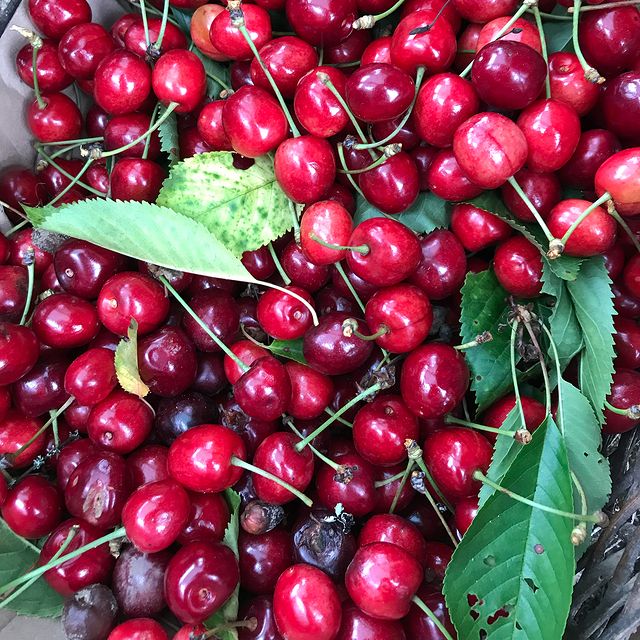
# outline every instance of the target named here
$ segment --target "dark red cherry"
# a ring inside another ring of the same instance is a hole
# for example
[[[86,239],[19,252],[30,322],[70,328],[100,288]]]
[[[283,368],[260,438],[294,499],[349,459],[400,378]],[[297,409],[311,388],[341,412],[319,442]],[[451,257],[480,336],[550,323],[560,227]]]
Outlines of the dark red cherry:
[[[224,128],[234,150],[244,156],[251,158],[258,157],[275,149],[287,136],[289,127],[283,111],[275,98],[265,90],[258,87],[244,86],[227,99],[222,114]]]
[[[28,417],[34,417],[42,415],[63,405],[69,396],[65,391],[63,382],[68,362],[66,358],[51,356],[40,359],[36,365],[18,381],[14,383],[12,389],[14,406]]]
[[[0,268],[0,290],[2,293],[2,299],[0,299],[0,321],[19,323],[25,307],[28,287],[27,271],[25,267],[9,265],[2,265]]]
[[[454,0],[453,5],[458,13],[465,19],[477,23],[483,24],[499,17],[513,15],[517,6],[517,1],[511,0],[484,0],[482,3],[475,0]]]
[[[618,316],[615,320],[615,326],[616,332],[614,337],[616,348],[616,366],[632,369],[640,368],[640,328],[636,322],[630,319]]]
[[[453,202],[458,202],[472,199],[482,193],[483,189],[471,181],[462,170],[452,150],[448,148],[442,150],[430,158],[424,179],[425,184],[421,185],[441,198]]]
[[[510,16],[503,16],[494,19],[484,25],[481,30],[477,41],[475,47],[478,54],[487,46],[494,41],[507,42],[513,42],[526,45],[535,50],[536,52],[541,53],[540,37],[537,29],[534,24],[523,18],[518,18],[514,23]],[[512,28],[501,36],[497,35],[512,21]]]
[[[62,503],[59,492],[55,485],[42,476],[28,476],[18,482],[10,488],[2,505],[1,514],[4,521],[15,534],[30,539],[37,539],[48,535],[60,522],[62,515]]]
[[[303,564],[297,564],[286,569],[279,578],[275,588],[273,603],[274,615],[278,629],[285,638],[315,638],[319,640],[334,640],[340,628],[341,616],[341,606],[338,591],[328,576],[318,568]]]
[[[640,300],[638,299],[630,293],[620,280],[612,285],[612,292],[614,296],[614,305],[619,314],[623,316],[635,319],[640,317]]]
[[[121,272],[109,278],[102,288],[97,301],[98,314],[103,325],[112,332],[122,336],[126,335],[132,318],[136,318],[139,336],[149,333],[159,326],[165,319],[169,310],[169,301],[161,284],[156,280],[148,276],[135,272]]]
[[[471,117],[459,127],[454,136],[453,149],[456,159],[463,171],[473,182],[485,189],[495,188],[501,185],[523,167],[527,159],[527,138],[516,124],[504,116],[496,113],[483,112]],[[477,158],[483,158],[483,162],[479,163]],[[566,105],[561,106],[567,109]]]
[[[540,173],[523,168],[514,177],[516,181],[543,219],[547,217],[552,208],[561,200],[562,194],[560,182],[555,173]],[[505,183],[501,189],[504,202],[512,213],[521,220],[528,222],[534,222],[535,218],[523,200],[509,183]]]
[[[93,137],[98,137],[103,136],[109,120],[109,114],[95,103],[88,111],[85,117],[85,126],[88,136]]]
[[[77,557],[62,563],[44,573],[44,578],[54,590],[66,597],[87,586],[98,583],[109,583],[114,563],[114,559],[110,552],[108,544],[103,544],[93,549],[86,551]],[[42,566],[50,561],[68,539],[72,527],[77,527],[77,532],[65,548],[64,554],[70,553],[102,537],[105,532],[81,519],[73,518],[65,521],[57,527],[44,544],[40,553],[38,564]]]
[[[372,402],[363,406],[358,412],[353,423],[353,440],[358,453],[369,462],[374,465],[387,467],[401,463],[406,459],[407,453],[404,441],[418,439],[419,435],[418,423],[416,417],[412,414],[399,396],[389,395],[380,395]]]
[[[0,174],[0,199],[18,211],[22,211],[21,204],[32,206],[39,206],[43,203],[47,196],[46,189],[44,184],[41,179],[28,169],[17,166],[7,166]],[[18,221],[17,215],[7,211],[13,221]]]
[[[88,434],[91,440],[104,449],[123,454],[129,453],[141,445],[146,439],[151,431],[153,423],[153,412],[149,405],[141,399],[134,395],[118,389],[114,391],[104,400],[95,405],[91,411],[87,425]]]
[[[472,82],[480,97],[486,103],[501,110],[520,110],[534,102],[543,88],[547,71],[547,67],[542,55],[526,44],[501,39],[482,47],[478,44],[479,52],[474,59],[471,76]]]
[[[177,103],[176,113],[186,113],[192,111],[199,105],[206,93],[206,74],[202,61],[193,53],[184,49],[175,49],[162,54],[154,66],[152,77],[153,92],[166,107],[170,103]]]
[[[99,328],[98,315],[94,306],[86,301],[66,293],[58,293],[50,296],[39,303],[34,312],[32,323],[33,329],[42,343],[55,348],[73,348],[85,345],[97,335]]]
[[[117,161],[110,175],[111,197],[117,200],[127,200],[147,202],[152,202],[156,200],[166,176],[166,170],[156,162],[139,158],[124,158]]]
[[[620,409],[627,409],[632,406],[640,404],[640,373],[629,369],[619,368],[614,375],[610,394],[606,400],[614,407]],[[603,428],[603,432],[608,434],[623,433],[632,429],[640,422],[623,415],[619,415],[605,408],[605,424]]]
[[[386,620],[399,620],[408,613],[412,599],[423,579],[423,570],[421,564],[402,547],[386,542],[375,542],[359,549],[347,571],[345,585],[350,597],[361,610],[374,617]]]
[[[129,113],[137,110],[144,105],[151,91],[151,70],[141,57],[124,50],[117,50],[102,60],[95,73],[93,95],[97,104],[109,114],[114,115]]]
[[[338,202],[326,200],[321,202],[317,202],[308,207],[303,214],[300,225],[301,248],[306,257],[315,264],[320,265],[331,264],[339,261],[346,255],[347,251],[326,247],[315,240],[319,239],[326,243],[342,246],[347,245],[353,229],[352,219],[347,209]]]
[[[401,144],[404,151],[410,152],[419,144],[420,140],[416,132],[415,120],[412,114],[407,121],[400,126],[405,116],[400,116],[390,120],[383,121],[376,123],[372,126],[372,137],[376,140],[388,140],[388,144]]]
[[[309,420],[320,416],[329,405],[332,397],[334,388],[331,379],[309,367],[289,360],[285,365],[291,384],[291,397],[286,412],[296,419],[303,420]]]
[[[512,232],[511,227],[495,215],[485,210],[470,204],[458,204],[453,208],[451,222],[452,231],[467,251],[478,251],[508,238]]]
[[[540,295],[542,288],[542,257],[538,248],[522,236],[518,235],[507,240],[497,247],[494,258],[494,269],[497,279],[506,291],[515,296],[527,298],[536,297]]]
[[[134,618],[122,623],[113,629],[109,635],[107,640],[167,640],[168,636],[161,624],[150,618]]]
[[[235,484],[242,475],[242,470],[232,464],[232,458],[244,459],[246,455],[242,439],[232,431],[218,425],[204,424],[190,429],[178,437],[171,446],[169,452],[168,465],[171,476],[189,490],[205,493],[217,493]]]
[[[477,495],[481,483],[473,478],[473,473],[478,470],[485,473],[491,461],[492,453],[492,446],[485,437],[473,430],[461,427],[451,427],[436,432],[428,436],[424,445],[424,459],[437,485],[446,497],[454,501],[458,499]]]
[[[175,398],[162,399],[156,408],[155,431],[160,440],[168,445],[172,444],[177,437],[192,427],[203,424],[210,423],[216,418],[216,412],[212,401],[200,393],[188,391]]]
[[[494,403],[484,414],[482,418],[483,424],[496,428],[500,427],[506,419],[508,415],[516,405],[516,399],[514,394],[509,394]],[[525,426],[531,433],[541,424],[547,414],[544,405],[529,396],[521,395],[521,403],[525,421]],[[491,441],[495,441],[495,437],[490,433],[486,433],[485,437]]]
[[[461,499],[456,504],[454,518],[456,529],[460,536],[464,535],[471,525],[479,510],[478,501],[477,497],[471,497],[469,498]]]
[[[60,41],[58,47],[58,52],[60,63],[67,73],[75,79],[92,79],[100,62],[115,49],[115,44],[110,34],[99,24],[90,22],[77,25],[67,31]]]
[[[454,61],[453,68],[458,72],[460,72],[468,67],[473,61],[477,48],[477,42],[483,26],[482,24],[469,23],[463,30],[458,37],[458,52]],[[453,4],[448,6],[453,7]]]
[[[152,124],[149,114],[137,112],[115,116],[108,122],[104,132],[104,144],[106,150],[115,150],[128,145],[145,134]],[[158,132],[154,131],[149,138],[149,143],[146,158],[156,160],[160,154],[160,140]],[[122,157],[130,157],[141,158],[146,148],[146,139],[118,154]]]
[[[117,384],[114,362],[114,355],[112,351],[102,348],[94,348],[86,351],[75,359],[67,368],[64,379],[64,387],[66,392],[74,397],[79,404],[91,406],[105,399],[111,392]]]
[[[45,183],[48,191],[52,195],[57,195],[71,184],[71,180],[59,170],[51,164],[45,164],[39,171],[39,175]],[[59,158],[55,163],[62,169],[63,169],[73,177],[77,176],[83,167],[84,162],[76,159],[67,160]]]
[[[231,345],[230,350],[247,366],[251,366],[257,360],[269,354],[267,350],[253,342],[249,340],[241,340]],[[224,373],[227,379],[231,384],[235,384],[240,378],[244,374],[244,370],[239,367],[238,364],[227,355],[224,356]]]
[[[232,151],[233,148],[225,131],[222,120],[222,113],[226,102],[222,100],[216,100],[205,105],[200,112],[197,123],[197,128],[198,132],[207,145],[214,151]]]
[[[370,638],[374,638],[377,640],[407,640],[400,622],[391,620],[381,620],[368,615],[362,611],[351,602],[348,602],[343,605],[341,626],[335,640],[354,640]]]
[[[640,111],[638,105],[637,96],[640,89],[640,69],[622,74],[608,81],[603,90],[601,105],[606,128],[619,138],[635,145],[640,144]]]
[[[99,451],[90,440],[85,438],[81,438],[63,446],[58,457],[56,464],[56,475],[58,485],[61,491],[64,491],[71,475],[80,463]]]
[[[302,249],[295,241],[291,241],[284,249],[279,257],[286,274],[292,280],[292,285],[299,287],[312,294],[326,284],[330,276],[329,268],[325,265],[315,264],[307,258]]]
[[[584,71],[575,53],[559,51],[549,55],[549,76],[552,99],[565,103],[572,107],[579,116],[583,116],[593,108],[598,100],[600,93],[598,85],[586,80]]]
[[[238,629],[238,634],[239,640],[282,640],[282,636],[278,632],[273,615],[273,604],[271,596],[259,596],[244,601],[241,605],[239,611],[238,620],[255,620],[255,627],[253,630],[247,627]]]
[[[231,549],[219,543],[193,542],[179,549],[170,561],[165,574],[165,598],[170,609],[182,622],[197,623],[203,622],[222,606],[233,592],[239,581],[239,573],[237,561]]]
[[[444,637],[441,632],[430,617],[421,610],[416,604],[412,604],[408,614],[403,622],[404,628],[408,638],[420,638],[426,640],[440,640]],[[452,623],[446,606],[445,599],[441,592],[437,590],[431,585],[425,584],[418,590],[417,594],[445,628],[450,635],[455,638],[455,629]]]
[[[592,212],[575,228],[566,244],[564,251],[567,255],[583,257],[598,255],[610,248],[615,241],[617,224],[614,219],[607,213],[603,207],[598,207]],[[589,201],[577,199],[568,199],[560,202],[552,209],[547,220],[547,224],[554,237],[561,238],[570,227],[591,204]]]
[[[106,529],[119,524],[123,507],[131,491],[130,478],[127,471],[125,460],[117,454],[106,452],[102,452],[88,457],[81,461],[71,474],[64,490],[66,508],[72,516],[82,518],[93,526]]]
[[[384,36],[375,39],[368,45],[362,54],[361,59],[361,64],[387,63],[391,65],[390,45],[391,47],[391,36]]]
[[[29,16],[38,30],[48,37],[58,40],[73,26],[91,21],[92,11],[89,3],[85,0],[29,0],[28,5]]]
[[[0,326],[0,385],[8,385],[18,380],[34,366],[39,356],[39,342],[34,332],[26,327],[10,323],[2,322]]]
[[[635,216],[640,214],[640,179],[638,172],[640,165],[640,148],[633,148],[620,151],[607,159],[598,169],[595,176],[596,195],[600,196],[607,192],[611,197],[618,214],[629,216]]]
[[[640,297],[640,260],[635,254],[626,264],[623,274],[623,281],[626,288],[631,295],[635,297]]]
[[[360,547],[364,547],[370,544],[378,542],[385,542],[399,546],[409,553],[412,557],[422,563],[426,554],[426,544],[423,536],[417,527],[400,516],[391,514],[379,514],[371,517],[365,524],[360,533],[358,541]]]
[[[237,433],[242,439],[244,443],[249,457],[253,456],[259,444],[268,436],[277,431],[279,426],[278,421],[265,421],[250,417],[243,411],[232,396],[223,400],[218,406],[220,417],[219,421],[221,425]]]
[[[131,484],[134,489],[149,483],[167,479],[169,476],[167,463],[168,455],[168,448],[162,445],[156,444],[149,444],[139,449],[127,457],[127,468],[131,477]]]
[[[255,361],[233,386],[234,397],[244,412],[251,417],[265,421],[277,420],[287,408],[291,395],[291,387],[289,378],[284,365],[272,356],[266,356]]]
[[[196,314],[215,335],[224,343],[230,343],[239,328],[239,307],[230,293],[217,289],[209,289],[192,297],[189,302],[191,307]],[[219,352],[220,348],[190,315],[184,314],[182,323],[185,331],[200,351],[211,352]]]
[[[36,63],[36,70],[39,89],[45,93],[62,91],[72,83],[73,79],[62,66],[58,57],[58,47],[55,41],[48,39],[43,39],[42,45],[37,52]],[[33,87],[33,46],[27,43],[18,53],[16,57],[16,65],[18,73],[22,81],[29,86]]]
[[[355,0],[302,0],[287,0],[285,5],[287,19],[297,35],[312,45],[322,47],[335,45],[348,37],[352,31],[352,25],[357,17],[357,8]]]
[[[43,105],[42,109],[36,100],[30,103],[27,110],[27,122],[32,133],[40,142],[49,143],[66,140],[72,140],[79,137],[82,127],[82,115],[75,103],[63,93],[49,93],[42,96]]]
[[[243,589],[257,595],[267,595],[272,593],[280,574],[294,563],[292,534],[282,529],[276,529],[260,535],[252,535],[241,531],[238,542],[239,552],[240,583]]]
[[[399,490],[399,497],[396,504],[396,509],[406,509],[414,496],[414,492],[409,482],[405,484],[400,491],[400,479],[389,482],[381,487],[377,487],[375,491],[376,499],[376,505],[374,509],[374,513],[388,513]],[[406,467],[405,463],[396,466],[383,468],[376,466],[375,473],[375,482],[388,480],[402,472]]]
[[[24,266],[33,259],[34,267],[34,272],[36,276],[42,275],[46,268],[51,264],[53,257],[51,253],[40,248],[33,242],[33,228],[28,228],[19,231],[11,236],[10,241],[11,249],[10,247],[9,264],[17,266]]]
[[[314,469],[314,456],[308,446],[299,451],[295,448],[300,440],[293,433],[277,432],[264,439],[256,451],[253,462],[256,466],[269,472],[292,485],[300,491],[304,491],[312,480]],[[254,473],[252,477],[255,491],[260,499],[275,504],[285,504],[295,499],[294,495],[287,489],[265,478]]]
[[[21,468],[30,466],[36,456],[41,453],[45,445],[45,436],[42,434],[35,439],[33,443],[16,456],[12,456],[36,435],[42,425],[42,421],[32,418],[25,417],[22,413],[15,409],[9,409],[6,414],[4,419],[0,425],[0,455],[8,455],[13,468]]]
[[[130,25],[124,34],[123,43],[124,48],[144,58],[148,55],[148,47],[146,39],[144,24],[141,18],[137,18]],[[187,41],[185,36],[180,29],[170,22],[166,23],[163,39],[160,48],[160,53],[175,49],[187,49]],[[161,28],[162,20],[159,18],[149,17],[147,21],[149,38],[152,46],[157,42]],[[153,48],[151,57],[156,56],[157,48]]]
[[[0,387],[0,421],[4,420],[11,405],[11,395],[8,387]]]
[[[222,494],[211,494],[189,493],[191,509],[186,523],[176,541],[183,546],[195,541],[207,542],[222,542],[230,517],[229,508]]]
[[[457,406],[466,393],[469,383],[469,371],[463,356],[451,346],[437,343],[422,345],[410,354],[403,364],[400,383],[402,398],[411,411],[416,415],[423,418],[434,418],[443,416]]]

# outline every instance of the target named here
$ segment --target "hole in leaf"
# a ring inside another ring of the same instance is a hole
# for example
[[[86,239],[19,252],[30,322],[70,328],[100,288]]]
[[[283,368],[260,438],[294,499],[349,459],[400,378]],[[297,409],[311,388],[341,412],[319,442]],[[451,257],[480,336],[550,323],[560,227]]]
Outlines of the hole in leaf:
[[[471,610],[470,609],[469,614],[474,621],[478,619],[480,617],[479,613],[473,610]]]
[[[477,595],[469,593],[468,595],[467,593],[467,601],[470,607],[474,606],[477,602],[478,604],[478,599]]]
[[[483,562],[486,566],[493,567],[496,565],[496,558],[492,555],[488,555],[488,556],[484,558]]]
[[[502,617],[506,618],[509,616],[509,612],[503,608],[502,608],[498,610],[493,614],[487,618],[487,623],[490,625],[494,624],[498,619]]]
[[[478,374],[475,378],[475,380],[479,382],[483,380],[483,376],[479,375]]]
[[[520,631],[522,631],[522,627],[517,620],[515,623],[515,628]]]
[[[475,318],[472,322],[473,325],[477,326],[479,325],[479,321],[476,319]]]
[[[484,640],[486,639],[488,635],[486,631],[484,629],[480,629],[479,634],[479,636],[480,640]]]
[[[532,591],[535,595],[536,592],[539,588],[531,578],[524,578],[524,580],[527,585]]]

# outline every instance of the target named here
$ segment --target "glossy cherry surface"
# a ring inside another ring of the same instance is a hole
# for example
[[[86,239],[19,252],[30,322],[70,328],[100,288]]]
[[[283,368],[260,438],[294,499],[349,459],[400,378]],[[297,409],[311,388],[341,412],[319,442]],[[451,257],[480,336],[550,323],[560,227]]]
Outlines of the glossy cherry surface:
[[[555,173],[538,173],[523,167],[514,177],[516,181],[542,218],[546,219],[550,211],[562,198],[561,184]],[[521,220],[528,222],[533,222],[535,218],[524,201],[509,183],[505,183],[501,189],[504,202],[512,213]]]
[[[345,39],[352,32],[352,25],[357,16],[356,0],[286,0],[285,6],[287,18],[297,35],[314,46],[332,46]]]
[[[635,145],[640,144],[640,126],[638,116],[640,112],[636,97],[640,88],[640,71],[635,71],[622,74],[608,81],[603,90],[601,106],[606,128],[618,137]]]
[[[91,7],[86,0],[65,0],[61,3],[57,0],[29,0],[28,5],[29,16],[37,29],[49,38],[59,39],[73,26],[83,23],[90,22],[92,15]]]
[[[441,150],[429,159],[424,178],[423,189],[431,191],[440,198],[453,202],[460,202],[474,198],[482,192],[482,188],[471,181],[462,170],[451,148]]]
[[[290,401],[291,389],[290,381],[284,365],[273,356],[266,356],[255,361],[234,385],[233,390],[235,399],[245,413],[251,417],[265,421],[275,420],[281,416]]]
[[[114,355],[112,351],[102,348],[95,348],[86,351],[75,359],[66,370],[64,380],[64,387],[67,393],[75,398],[78,403],[87,406],[93,405],[105,399],[117,385],[117,380],[114,363]]]
[[[78,137],[82,128],[82,115],[75,103],[63,93],[50,93],[42,96],[43,105],[42,109],[36,100],[29,104],[27,111],[27,122],[32,133],[40,142],[49,143],[66,140],[71,140]]]
[[[240,581],[242,588],[256,595],[268,595],[272,593],[279,577],[286,569],[294,563],[292,534],[282,529],[277,529],[258,535],[252,535],[241,531],[238,543],[239,547],[239,555]]]
[[[403,623],[408,638],[424,638],[424,640],[440,640],[443,636],[441,632],[434,623],[416,604],[412,604],[409,612]],[[441,592],[437,590],[431,585],[425,584],[419,589],[417,594],[451,635],[455,638],[455,629],[450,619],[444,597]]]
[[[36,71],[39,89],[45,93],[62,91],[71,84],[73,80],[59,62],[57,44],[54,40],[44,39],[42,45],[38,51],[36,59]],[[16,67],[22,81],[29,86],[33,87],[33,46],[27,43],[18,53],[16,57]]]
[[[208,542],[222,542],[226,528],[229,523],[230,515],[229,508],[222,494],[213,494],[189,493],[191,509],[185,525],[176,540],[182,545],[197,541]]]
[[[627,409],[632,406],[640,403],[640,373],[629,369],[619,368],[613,376],[613,382],[610,394],[607,400],[613,407],[620,409]],[[605,408],[605,424],[602,432],[610,434],[623,433],[632,429],[640,422],[623,415],[619,415]]]
[[[476,251],[486,248],[508,238],[512,232],[511,228],[502,220],[490,212],[470,204],[458,204],[452,210],[451,227],[453,232],[467,251]]]
[[[516,236],[507,240],[497,247],[494,257],[494,270],[499,282],[507,292],[513,295],[526,298],[537,297],[542,291],[542,257],[538,248],[522,236]]]
[[[614,134],[604,129],[591,129],[583,132],[573,155],[565,165],[559,170],[558,175],[564,184],[586,190],[592,190],[594,185],[594,179],[598,170],[609,157],[620,150],[620,142]]]
[[[134,618],[124,622],[113,629],[106,640],[167,640],[168,637],[166,632],[160,624],[151,618]]]
[[[180,48],[163,53],[154,66],[152,77],[152,86],[155,94],[161,102],[167,106],[171,103],[177,103],[176,113],[184,113],[192,111],[204,98],[206,90],[206,73],[202,62],[194,53]]]
[[[57,348],[72,348],[85,345],[96,336],[99,329],[99,322],[95,307],[86,301],[66,293],[59,293],[50,296],[38,304],[34,313],[32,323],[33,328],[40,341],[49,346]]]
[[[67,31],[58,44],[58,53],[60,62],[67,73],[75,79],[92,79],[100,62],[115,49],[115,44],[109,33],[100,24],[88,22],[73,27]]]
[[[607,159],[598,169],[595,175],[595,184],[597,196],[606,192],[610,194],[616,209],[621,215],[631,216],[640,215],[640,179],[637,172],[640,167],[640,148],[630,148],[616,153]]]
[[[600,93],[597,85],[585,79],[584,72],[576,55],[569,52],[555,52],[549,56],[549,76],[551,92],[551,98],[567,104],[573,108],[579,116],[583,116],[593,108],[598,100]]]

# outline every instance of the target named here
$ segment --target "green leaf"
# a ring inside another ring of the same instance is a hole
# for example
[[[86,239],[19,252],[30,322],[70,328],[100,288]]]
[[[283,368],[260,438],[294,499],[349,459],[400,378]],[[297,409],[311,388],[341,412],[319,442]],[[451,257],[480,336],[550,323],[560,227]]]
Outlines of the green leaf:
[[[515,440],[514,438],[498,435],[495,445],[491,463],[486,475],[495,482],[500,483],[520,451],[525,446]],[[510,431],[514,431],[523,427],[520,412],[516,405],[509,413],[500,427],[501,430]],[[479,498],[479,503],[481,507],[488,499],[488,498],[495,493],[494,489],[484,483],[480,489]]]
[[[486,501],[456,550],[446,572],[444,594],[459,638],[471,639],[488,636],[492,640],[520,639],[561,640],[570,606],[575,566],[574,550],[570,536],[574,524],[572,520],[524,504],[498,491]],[[502,482],[503,487],[537,503],[560,510],[571,512],[573,504],[567,454],[560,432],[549,416],[535,432],[532,442],[521,449]],[[502,610],[508,615],[495,615]]]
[[[438,228],[445,228],[449,226],[450,218],[450,207],[449,203],[430,192],[421,192],[416,201],[411,207],[401,214],[393,217],[417,233],[428,233]],[[384,213],[371,204],[365,199],[358,196],[357,207],[354,217],[354,225],[358,224],[364,220],[377,217],[385,217]]]
[[[170,209],[143,202],[125,202],[102,199],[82,201],[61,207],[25,208],[30,219],[35,226],[85,240],[128,256],[160,266],[192,273],[246,282],[256,282],[238,259],[233,255],[201,224]]]
[[[115,369],[117,378],[120,385],[124,390],[140,397],[145,397],[150,391],[148,387],[140,377],[138,365],[137,340],[138,322],[132,317],[128,332],[128,337],[120,340],[115,352]]]
[[[286,358],[297,362],[301,364],[307,364],[303,354],[303,338],[296,340],[290,340],[286,341],[280,340],[274,340],[271,344],[266,347],[271,353],[277,356]]]
[[[0,584],[4,585],[32,569],[38,561],[40,550],[30,542],[12,532],[3,520],[0,520]],[[52,589],[43,579],[39,579],[28,589],[8,604],[6,608],[19,614],[46,618],[59,616],[62,612],[63,598]]]
[[[158,130],[161,146],[161,150],[168,155],[170,164],[173,164],[179,160],[179,136],[177,126],[177,119],[175,113],[172,113],[161,125]],[[158,115],[159,118],[166,112],[166,106],[161,106]]]
[[[475,392],[478,411],[481,412],[510,389],[512,382],[510,359],[510,333],[507,327],[508,306],[507,301],[508,295],[498,282],[492,271],[485,271],[477,274],[469,273],[462,288],[461,321],[461,337],[463,343],[469,342],[485,331],[491,332],[494,340],[467,350],[465,356],[471,372],[471,387]]]
[[[572,22],[568,20],[566,21],[550,21],[544,23],[544,30],[547,43],[548,55],[556,52],[563,51],[572,40]],[[570,15],[564,11],[562,15]]]
[[[614,324],[613,320],[615,313],[611,283],[602,258],[598,256],[584,261],[578,279],[567,284],[578,322],[582,330],[585,345],[580,359],[580,388],[589,400],[600,423],[604,420],[603,413],[604,401],[609,392],[612,382],[614,350]]]
[[[267,156],[257,158],[254,165],[246,171],[234,169],[232,154],[213,152],[191,157],[175,165],[164,184],[156,203],[174,210],[201,223],[223,243],[231,253],[240,258],[244,252],[257,249],[287,232],[292,227],[292,218],[288,199],[277,183],[271,159]]]
[[[208,57],[196,47],[192,52],[199,57],[203,64],[208,80],[208,89],[207,94],[211,97],[217,99],[222,91],[230,86],[229,72],[229,68]]]
[[[184,12],[174,7],[170,7],[171,16],[181,30],[188,36],[190,35],[191,13]]]

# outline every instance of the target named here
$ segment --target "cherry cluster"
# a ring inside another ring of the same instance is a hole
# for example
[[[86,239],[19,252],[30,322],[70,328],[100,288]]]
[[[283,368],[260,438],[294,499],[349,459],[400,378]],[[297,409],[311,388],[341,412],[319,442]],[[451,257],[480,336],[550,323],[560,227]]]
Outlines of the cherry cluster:
[[[167,608],[183,625],[174,638],[200,640],[235,627],[241,640],[399,640],[455,637],[441,590],[447,562],[478,510],[479,478],[489,467],[497,431],[516,404],[515,394],[500,399],[481,416],[481,426],[463,419],[470,374],[463,352],[491,336],[455,347],[465,275],[492,267],[508,295],[529,300],[542,295],[543,254],[499,216],[468,201],[496,188],[516,223],[537,224],[549,242],[548,259],[602,255],[615,288],[617,361],[605,432],[630,431],[640,420],[626,409],[640,404],[640,243],[640,148],[640,12],[627,0],[602,8],[571,2],[579,30],[574,53],[547,53],[542,20],[556,7],[556,1],[472,0],[272,0],[210,4],[203,0],[161,0],[121,17],[108,29],[93,21],[87,0],[28,0],[29,13],[39,34],[20,28],[28,42],[16,57],[18,74],[36,93],[26,112],[39,157],[36,170],[12,166],[0,172],[0,199],[17,227],[0,240],[0,499],[2,519],[19,537],[43,541],[37,574],[68,599],[63,622],[70,638],[163,640],[167,633],[156,620]],[[303,210],[295,231],[242,257],[252,277],[280,288],[243,287],[234,282],[158,268],[78,239],[55,237],[21,223],[22,206],[62,205],[94,197],[154,202],[169,169],[157,129],[174,113],[178,116],[180,157],[213,151],[232,152],[239,171],[273,152],[275,176],[284,193]],[[418,236],[399,217],[426,191],[452,203],[451,228]],[[140,395],[120,378],[113,353],[135,331]],[[238,558],[223,540],[231,515],[225,492],[231,488],[242,497]],[[192,49],[229,67],[230,83],[221,96],[207,96],[207,78],[221,84]],[[240,615],[207,632],[203,625],[240,586]],[[523,394],[524,431],[533,431],[545,418],[545,405]],[[192,12],[188,35],[169,19],[168,7]],[[95,101],[84,115],[65,91],[72,85]],[[381,215],[354,224],[357,198],[378,209]],[[276,35],[271,24],[285,20],[293,32]]]

